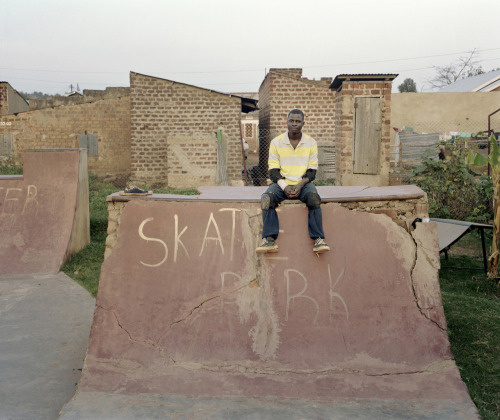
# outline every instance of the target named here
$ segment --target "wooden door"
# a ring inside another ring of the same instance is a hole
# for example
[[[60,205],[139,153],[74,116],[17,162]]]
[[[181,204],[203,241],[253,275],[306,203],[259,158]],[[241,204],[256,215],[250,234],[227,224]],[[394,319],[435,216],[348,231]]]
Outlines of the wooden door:
[[[382,110],[382,98],[378,97],[356,97],[354,108],[354,150],[353,173],[358,174],[369,174],[374,175],[379,173],[380,152],[381,148]]]
[[[13,141],[13,135],[11,134],[7,134],[1,135],[0,133],[0,156],[8,156],[12,155],[14,150]]]

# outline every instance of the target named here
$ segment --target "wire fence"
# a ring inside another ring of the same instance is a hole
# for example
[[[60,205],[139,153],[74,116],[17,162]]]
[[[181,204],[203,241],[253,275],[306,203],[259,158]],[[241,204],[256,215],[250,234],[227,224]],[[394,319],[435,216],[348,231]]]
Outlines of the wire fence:
[[[391,145],[390,174],[390,184],[409,184],[412,180],[412,170],[421,164],[424,157],[432,159],[444,159],[454,151],[464,151],[473,150],[486,156],[489,148],[488,135],[488,129],[484,130],[484,123],[460,122],[420,122],[406,125],[397,131],[395,138]],[[452,127],[466,128],[470,131],[458,131]],[[498,135],[493,128],[492,132],[498,140]]]
[[[246,179],[249,185],[258,186],[266,185],[270,182],[268,168],[268,150],[271,139],[277,134],[265,129],[261,129],[259,133],[259,141],[254,148],[249,141],[249,147],[245,154]],[[318,144],[318,168],[316,176],[316,183],[323,185],[335,185],[335,152],[334,139],[332,139],[330,145]],[[245,178],[243,173],[243,180]]]

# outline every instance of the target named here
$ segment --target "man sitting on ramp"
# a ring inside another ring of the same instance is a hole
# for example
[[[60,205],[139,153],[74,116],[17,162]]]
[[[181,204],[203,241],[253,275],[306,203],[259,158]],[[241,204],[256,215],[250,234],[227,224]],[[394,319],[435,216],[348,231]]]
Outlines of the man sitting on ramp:
[[[308,206],[308,228],[310,237],[314,240],[313,251],[317,253],[325,252],[331,250],[324,240],[324,234],[322,225],[321,200],[316,188],[312,183],[315,178],[318,166],[317,144],[314,139],[302,132],[302,128],[305,124],[303,111],[294,108],[288,115],[287,125],[288,131],[274,138],[270,144],[268,165],[270,178],[272,182],[261,198],[261,204],[263,221],[262,244],[256,248],[256,253],[278,252],[278,246],[275,241],[279,233],[279,222],[276,208],[279,203],[286,199],[299,199]]]

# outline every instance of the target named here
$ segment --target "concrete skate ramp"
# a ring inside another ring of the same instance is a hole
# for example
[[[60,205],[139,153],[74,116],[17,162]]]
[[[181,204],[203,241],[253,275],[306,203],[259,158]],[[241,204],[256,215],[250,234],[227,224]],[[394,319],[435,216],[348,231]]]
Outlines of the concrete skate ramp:
[[[213,192],[218,202],[209,201],[210,192],[205,191],[202,198],[154,197],[127,201],[120,216],[110,215],[110,230],[118,225],[116,243],[103,265],[94,321],[83,376],[76,398],[63,409],[63,418],[153,418],[152,411],[182,418],[330,418],[386,418],[474,418],[478,417],[451,355],[438,282],[439,255],[436,225],[419,223],[411,234],[405,228],[415,216],[414,210],[426,197],[417,187],[399,187],[392,200],[379,201],[373,189],[346,190],[341,187],[320,188],[326,238],[333,251],[316,256],[307,233],[307,208],[301,203],[284,204],[279,209],[280,222],[279,253],[264,255],[254,254],[261,233],[260,190],[248,190],[245,201],[231,201],[231,187]],[[120,211],[119,197],[113,197],[111,213]],[[295,409],[284,408],[287,400]]]
[[[26,150],[24,154],[24,168],[22,176],[0,176],[0,275],[29,274],[53,274],[57,273],[67,257],[84,247],[90,240],[88,200],[87,153],[85,149],[53,149],[49,150]]]

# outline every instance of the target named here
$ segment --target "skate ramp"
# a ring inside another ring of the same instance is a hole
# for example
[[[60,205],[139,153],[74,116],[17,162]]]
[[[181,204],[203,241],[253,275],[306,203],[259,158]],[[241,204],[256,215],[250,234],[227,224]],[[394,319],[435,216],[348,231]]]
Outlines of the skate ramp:
[[[47,149],[45,150],[26,150],[24,154],[24,168],[22,176],[0,176],[0,275],[29,274],[56,274],[66,259],[90,242],[88,198],[87,153],[85,149]]]
[[[215,194],[218,202],[210,201],[209,192],[197,198],[133,199],[126,203],[119,217],[110,215],[110,232],[116,226],[116,243],[103,265],[95,314],[83,376],[76,397],[63,409],[62,418],[156,418],[153,414],[184,418],[403,418],[477,418],[477,414],[450,352],[438,281],[439,255],[435,223],[420,224],[409,234],[400,216],[410,217],[416,199],[409,199],[417,188],[411,187],[394,196],[394,203],[378,201],[375,193],[366,189],[348,192],[339,187],[319,191],[326,203],[322,205],[325,235],[332,252],[316,255],[307,232],[307,208],[300,203],[280,206],[279,253],[256,256],[254,249],[260,240],[261,222],[259,192],[247,192],[246,201],[231,201]],[[119,198],[113,198],[112,213],[120,210]]]

